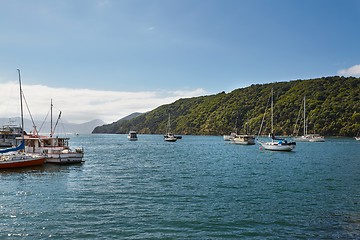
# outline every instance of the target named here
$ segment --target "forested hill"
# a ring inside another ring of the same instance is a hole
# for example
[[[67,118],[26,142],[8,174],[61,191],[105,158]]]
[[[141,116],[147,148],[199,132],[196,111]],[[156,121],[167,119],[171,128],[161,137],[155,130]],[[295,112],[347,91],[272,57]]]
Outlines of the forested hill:
[[[269,99],[272,87],[274,91],[274,132],[278,135],[292,135],[296,124],[302,126],[302,115],[303,99],[306,95],[306,113],[308,120],[308,132],[311,133],[315,131],[326,136],[354,136],[360,128],[360,78],[335,76],[308,80],[300,80],[267,84],[258,84],[235,90],[229,93],[221,93],[213,95],[178,100],[172,104],[164,105],[132,119],[98,127],[92,133],[126,133],[131,129],[136,130],[141,133],[164,134],[167,130],[169,112],[171,116],[171,131],[177,134],[210,135],[217,135],[228,134],[237,128],[237,133],[244,133],[247,129],[247,133],[258,134],[264,114],[266,111],[262,134],[270,133],[270,106]],[[299,132],[302,133],[302,127]]]

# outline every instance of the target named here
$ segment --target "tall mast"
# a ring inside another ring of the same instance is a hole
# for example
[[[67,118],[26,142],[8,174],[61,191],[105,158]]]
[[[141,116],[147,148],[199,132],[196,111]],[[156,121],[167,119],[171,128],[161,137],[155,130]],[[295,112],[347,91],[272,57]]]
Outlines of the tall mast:
[[[273,89],[272,87],[271,94],[271,133],[274,134],[273,125]]]
[[[170,134],[171,130],[170,117],[170,113],[169,112],[168,121],[168,131]]]
[[[52,98],[51,101],[51,120],[50,133],[50,137],[52,137],[53,133],[53,126],[52,111],[53,106],[52,102]]]
[[[21,78],[20,71],[21,70],[17,69],[18,73],[19,84],[20,88],[19,86],[20,91],[19,89],[20,95],[20,100],[21,116],[21,128],[22,134],[21,132],[22,138],[23,143],[24,141],[24,127],[23,112],[23,106],[22,97],[22,93]]]
[[[307,134],[307,130],[306,127],[307,129],[306,124],[306,96],[304,96],[304,136],[308,135]]]

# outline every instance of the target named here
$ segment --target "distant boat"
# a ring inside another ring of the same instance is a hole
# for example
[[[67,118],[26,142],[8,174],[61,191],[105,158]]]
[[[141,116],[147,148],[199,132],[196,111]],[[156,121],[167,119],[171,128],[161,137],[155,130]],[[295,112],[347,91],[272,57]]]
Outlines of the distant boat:
[[[245,135],[236,135],[232,140],[232,141],[234,144],[245,145],[254,145],[255,143],[255,137],[251,135],[247,135],[247,134]]]
[[[171,142],[176,142],[177,140],[177,139],[173,133],[171,133],[170,114],[169,112],[168,123],[168,131],[164,136],[164,141]]]
[[[236,137],[237,133],[237,118],[236,121],[234,129],[234,132],[231,132],[230,135],[223,135],[223,140],[226,141],[231,141]]]
[[[308,134],[307,129],[308,129],[307,125],[306,116],[306,98],[304,95],[303,104],[303,117],[304,121],[303,122],[303,136],[295,137],[294,139],[295,141],[304,142],[325,142],[325,138],[319,134]]]
[[[168,134],[164,135],[164,140],[168,142],[176,142],[177,141],[177,137],[175,137],[175,135],[171,133],[166,133]]]
[[[130,131],[128,134],[127,138],[131,141],[137,141],[138,140],[137,133],[136,131]]]
[[[24,131],[22,130],[21,133],[21,142],[17,147],[4,149],[0,150],[0,169],[19,168],[36,166],[44,164],[45,160],[44,156],[36,154],[29,154],[24,152],[25,145],[24,138]],[[20,70],[18,69],[19,80],[20,92],[21,117],[21,130],[24,129],[23,108],[22,100],[23,96],[22,88],[21,87],[21,83]]]
[[[360,130],[359,130],[355,138],[355,140],[360,141]]]
[[[237,134],[233,132],[229,135],[223,135],[224,142],[225,141],[229,141],[233,140],[236,136]]]
[[[294,148],[295,150],[296,142],[288,142],[286,139],[280,138],[275,137],[273,127],[273,90],[272,88],[271,95],[271,132],[270,137],[271,135],[271,141],[267,141],[267,142],[258,140],[258,142],[265,150],[278,151],[292,151]],[[260,134],[262,125],[260,128],[259,134]]]

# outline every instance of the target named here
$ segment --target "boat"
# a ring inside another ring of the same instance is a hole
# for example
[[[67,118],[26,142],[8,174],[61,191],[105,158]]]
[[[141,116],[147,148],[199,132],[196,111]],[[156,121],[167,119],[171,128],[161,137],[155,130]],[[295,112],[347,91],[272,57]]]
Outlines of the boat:
[[[137,132],[132,130],[132,131],[129,132],[127,138],[131,141],[137,141],[138,140],[137,136]]]
[[[34,154],[30,154],[25,152],[24,131],[22,130],[21,133],[21,140],[20,144],[16,147],[12,148],[0,149],[0,169],[22,168],[26,167],[30,167],[42,165],[45,163],[45,157],[42,155]],[[23,94],[21,86],[20,70],[18,69],[19,80],[20,92],[21,117],[21,130],[24,129],[23,110],[23,106],[22,102]]]
[[[61,116],[61,110],[54,128],[52,122],[52,111],[53,105],[51,99],[51,119],[50,136],[39,135],[35,126],[34,132],[31,134],[24,135],[25,147],[25,152],[35,154],[43,154],[46,159],[46,163],[63,164],[70,164],[81,163],[83,162],[84,150],[83,148],[79,148],[71,149],[69,146],[69,142],[70,138],[66,137],[54,136],[55,129]]]
[[[285,140],[287,139],[275,137],[274,133],[273,124],[273,90],[272,88],[271,95],[271,131],[270,138],[271,136],[271,141],[265,141],[259,140],[257,141],[261,146],[263,149],[273,151],[292,151],[294,148],[295,150],[296,142]],[[259,132],[259,136],[261,131],[262,126],[261,126]],[[264,116],[265,118],[265,114],[264,112]]]
[[[22,129],[18,126],[13,124],[2,125],[4,126],[1,128],[0,129],[0,148],[10,148],[15,146],[16,144],[16,138],[21,136]]]
[[[303,131],[304,131],[302,136],[295,137],[294,140],[300,142],[325,142],[325,138],[319,134],[308,134],[307,129],[308,129],[307,125],[306,116],[306,98],[304,95],[303,104],[303,120],[304,118],[303,125]]]
[[[357,134],[354,138],[356,139],[354,140],[360,141],[360,129]]]
[[[224,142],[225,141],[229,141],[233,140],[236,136],[237,134],[233,132],[229,135],[223,135]]]
[[[255,145],[255,137],[251,135],[246,134],[244,135],[236,135],[232,140],[231,139],[232,143],[242,145]]]
[[[170,112],[169,114],[168,121],[168,131],[164,136],[164,141],[171,142],[175,142],[177,141],[177,137],[172,133],[171,132],[170,116]]]
[[[24,136],[25,146],[25,152],[30,153],[39,154],[43,154],[46,159],[46,163],[63,164],[69,164],[80,163],[84,162],[83,160],[84,152],[83,148],[79,148],[71,149],[69,146],[69,142],[70,138],[66,137],[62,137],[56,136],[58,137],[40,135],[36,134],[33,134]]]
[[[177,140],[177,138],[174,134],[170,133],[166,133],[168,134],[164,135],[164,140],[168,142],[176,142]]]

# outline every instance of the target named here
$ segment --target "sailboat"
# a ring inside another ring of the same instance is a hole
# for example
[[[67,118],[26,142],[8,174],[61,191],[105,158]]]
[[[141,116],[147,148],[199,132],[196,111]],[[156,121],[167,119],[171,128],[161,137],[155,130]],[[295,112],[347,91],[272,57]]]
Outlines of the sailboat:
[[[273,127],[273,90],[272,88],[271,95],[271,132],[270,137],[271,135],[271,141],[266,141],[268,142],[258,140],[258,142],[265,150],[278,151],[292,151],[294,148],[295,150],[296,142],[288,142],[286,139],[280,138],[275,137]],[[261,131],[261,127],[259,133],[259,135]]]
[[[304,120],[303,123],[303,136],[297,137],[296,136],[295,141],[304,142],[325,142],[325,138],[319,134],[308,134],[307,130],[308,130],[306,122],[306,98],[304,95],[303,104],[304,102],[303,109],[304,110],[303,115]]]
[[[80,148],[71,149],[69,146],[69,142],[70,138],[64,137],[54,136],[55,130],[61,116],[61,110],[57,120],[54,127],[53,126],[52,111],[53,113],[53,104],[51,99],[51,104],[50,108],[51,112],[50,136],[45,136],[39,135],[35,127],[34,133],[30,135],[25,135],[24,137],[26,145],[25,150],[26,152],[31,153],[44,154],[46,157],[46,163],[65,164],[83,163],[84,149]]]
[[[177,137],[172,133],[171,134],[170,119],[170,114],[169,112],[168,123],[168,130],[167,134],[164,135],[164,140],[168,142],[175,142],[177,141]]]
[[[360,129],[355,137],[355,140],[360,141]]]
[[[24,131],[23,108],[23,103],[22,105],[23,94],[21,86],[20,70],[18,69],[19,82],[20,90],[20,94],[21,116],[21,131],[22,141],[17,147],[4,149],[0,150],[0,169],[19,168],[36,166],[44,164],[45,160],[44,156],[36,154],[29,154],[24,152],[25,147],[24,136]]]

